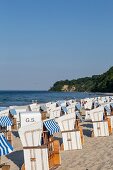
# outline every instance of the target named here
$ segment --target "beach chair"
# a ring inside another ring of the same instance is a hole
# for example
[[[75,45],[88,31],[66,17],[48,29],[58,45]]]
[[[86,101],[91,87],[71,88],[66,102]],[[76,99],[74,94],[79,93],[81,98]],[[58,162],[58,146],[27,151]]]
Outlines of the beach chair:
[[[42,127],[40,122],[38,123],[34,122],[36,123],[31,124],[27,126],[24,126],[19,129],[19,133],[22,144],[23,145],[24,155],[25,169],[24,166],[22,168],[26,170],[49,170],[48,155],[48,149],[46,145],[41,145],[42,133]]]
[[[101,118],[101,121],[103,119],[104,107],[102,106],[99,107],[92,110],[86,110],[85,113],[85,120],[93,120],[91,121],[95,120],[95,116],[97,121],[98,120]],[[101,114],[98,114],[98,112],[101,112]]]
[[[52,119],[60,117],[61,113],[61,106],[58,107],[54,108],[56,109],[52,109],[49,111],[50,119]]]
[[[83,135],[82,130],[79,126],[77,121],[76,120],[76,115],[77,114],[74,113],[70,114],[64,115],[57,119],[57,121],[61,131],[63,140],[63,146],[60,147],[63,148],[65,149],[63,150],[71,150],[78,149],[82,149]]]
[[[31,111],[36,112],[40,112],[40,105],[36,103],[31,104],[29,106]]]
[[[96,137],[101,136],[109,136],[112,132],[111,124],[110,119],[105,116],[104,113],[105,112],[100,111],[98,112],[94,112],[89,116],[91,116],[92,124],[93,122],[93,127],[92,136]]]

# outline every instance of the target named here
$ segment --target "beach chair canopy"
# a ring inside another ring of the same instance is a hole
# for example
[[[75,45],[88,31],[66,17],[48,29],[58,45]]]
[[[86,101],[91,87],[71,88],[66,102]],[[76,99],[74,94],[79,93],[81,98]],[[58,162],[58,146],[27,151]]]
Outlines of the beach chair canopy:
[[[1,117],[0,118],[0,126],[5,127],[12,126],[12,122],[8,116],[3,116]]]
[[[1,133],[0,136],[0,156],[6,155],[12,152],[13,151],[13,147],[12,147],[5,137],[3,133]]]
[[[51,119],[43,122],[47,130],[49,131],[50,135],[54,135],[52,134],[56,133],[60,131],[60,129],[57,123],[54,119]]]
[[[10,111],[9,111],[11,115],[17,115],[17,113],[15,109],[10,109]]]

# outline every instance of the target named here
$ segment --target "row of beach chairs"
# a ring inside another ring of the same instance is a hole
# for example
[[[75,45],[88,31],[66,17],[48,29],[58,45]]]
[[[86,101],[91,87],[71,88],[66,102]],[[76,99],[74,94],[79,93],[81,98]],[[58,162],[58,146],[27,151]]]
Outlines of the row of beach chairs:
[[[51,102],[44,104],[40,104],[34,103],[30,105],[26,106],[12,106],[1,111],[0,114],[0,119],[4,119],[2,121],[0,120],[0,131],[4,133],[7,141],[12,145],[13,145],[12,135],[11,131],[18,130],[23,147],[24,153],[24,164],[21,169],[24,170],[38,170],[36,169],[45,170],[52,169],[57,167],[61,164],[61,160],[60,151],[62,150],[66,151],[69,150],[82,149],[83,143],[84,145],[84,140],[83,131],[79,123],[83,121],[81,114],[81,109],[85,109],[86,114],[85,115],[85,119],[86,121],[90,120],[92,122],[93,126],[92,136],[108,136],[112,133],[113,123],[113,115],[112,117],[113,110],[112,97],[98,98],[86,99],[79,101],[81,102],[76,102],[76,100],[62,101],[55,102],[51,103]],[[57,137],[54,136],[59,132],[62,134],[62,143],[60,143]],[[6,125],[3,125],[3,122],[7,122]]]

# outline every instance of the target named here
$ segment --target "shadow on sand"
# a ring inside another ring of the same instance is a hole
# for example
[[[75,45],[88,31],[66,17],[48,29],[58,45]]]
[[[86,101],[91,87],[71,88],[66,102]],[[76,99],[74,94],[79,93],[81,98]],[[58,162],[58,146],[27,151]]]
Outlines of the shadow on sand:
[[[93,128],[93,124],[89,123],[81,125],[82,126],[88,128]]]
[[[19,168],[20,170],[24,162],[24,157],[22,149],[21,151],[17,151],[10,153],[12,154],[7,155],[7,158],[11,160],[13,163],[14,161],[14,165],[15,163]]]
[[[83,135],[89,137],[91,137],[92,131],[88,129],[83,129]]]
[[[19,137],[19,135],[18,131],[12,131],[12,133],[15,137]]]

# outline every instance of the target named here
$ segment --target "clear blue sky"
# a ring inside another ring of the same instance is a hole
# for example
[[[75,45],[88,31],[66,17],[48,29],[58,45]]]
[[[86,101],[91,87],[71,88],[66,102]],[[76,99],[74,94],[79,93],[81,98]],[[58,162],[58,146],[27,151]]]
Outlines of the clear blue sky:
[[[27,89],[38,90],[47,90],[55,81],[63,79],[74,79],[95,74],[100,74],[106,71],[111,66],[113,66],[113,0],[39,0],[1,0],[0,3],[0,79],[1,77],[0,86],[1,90],[5,89],[14,90],[18,89],[21,90]]]

